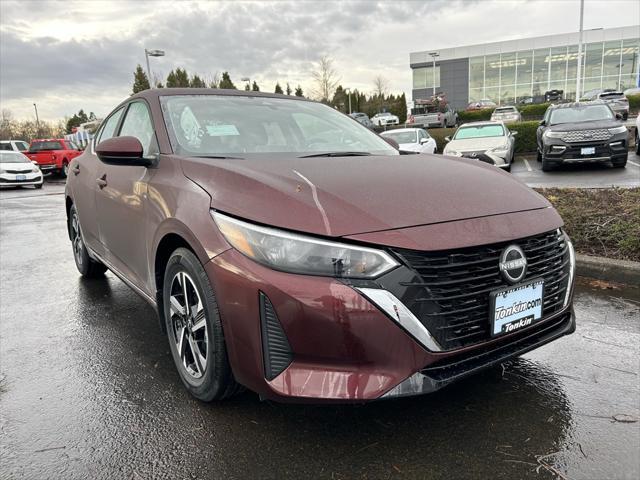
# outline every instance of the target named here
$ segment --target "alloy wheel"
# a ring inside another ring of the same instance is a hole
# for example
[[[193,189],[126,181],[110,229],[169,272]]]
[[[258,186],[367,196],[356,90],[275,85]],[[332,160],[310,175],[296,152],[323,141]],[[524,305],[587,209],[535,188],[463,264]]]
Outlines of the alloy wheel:
[[[173,338],[183,369],[192,377],[199,380],[204,374],[206,369],[209,350],[209,334],[203,304],[195,284],[187,272],[181,271],[174,276],[171,283],[169,306]]]
[[[84,248],[80,229],[78,215],[74,212],[71,219],[71,238],[73,251],[75,260],[78,266],[82,266],[83,262],[83,248]]]

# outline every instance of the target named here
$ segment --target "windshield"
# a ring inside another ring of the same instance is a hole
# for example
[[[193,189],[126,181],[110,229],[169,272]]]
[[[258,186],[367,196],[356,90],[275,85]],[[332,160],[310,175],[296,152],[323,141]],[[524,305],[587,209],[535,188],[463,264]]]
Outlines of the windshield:
[[[482,125],[463,127],[459,128],[454,137],[455,140],[492,137],[500,137],[505,135],[504,128],[500,125],[488,124],[486,125]]]
[[[417,143],[417,131],[405,131],[403,132],[385,132],[381,134],[382,136],[393,139],[399,144]]]
[[[279,153],[296,155],[317,152],[362,152],[374,155],[398,155],[398,151],[367,128],[325,105],[313,102],[254,96],[192,95],[160,96],[165,121],[174,151],[178,154],[197,156],[253,156],[268,153]]]
[[[16,152],[0,151],[0,163],[30,163],[31,161],[24,155],[22,153]]]
[[[29,152],[35,152],[49,150],[63,150],[63,147],[59,141],[42,141],[40,142],[34,142],[29,146]]]
[[[609,93],[604,93],[600,94],[600,98],[603,100],[618,99],[624,98],[624,94],[620,92],[607,92]]]
[[[581,106],[568,108],[559,108],[551,111],[549,124],[573,123],[613,119],[614,115],[610,108],[606,105],[585,105]]]

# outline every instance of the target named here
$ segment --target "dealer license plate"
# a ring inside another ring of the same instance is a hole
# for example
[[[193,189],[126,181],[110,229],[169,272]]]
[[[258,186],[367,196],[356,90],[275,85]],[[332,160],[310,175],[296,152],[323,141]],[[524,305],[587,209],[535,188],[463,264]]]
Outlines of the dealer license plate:
[[[544,279],[537,279],[530,282],[490,292],[491,318],[491,333],[493,337],[514,332],[532,325],[542,317]]]
[[[17,176],[16,174],[16,181],[25,181],[26,179],[26,175],[22,175],[18,174]]]
[[[591,155],[595,154],[595,147],[583,147],[585,148],[581,148],[581,154],[584,155]]]

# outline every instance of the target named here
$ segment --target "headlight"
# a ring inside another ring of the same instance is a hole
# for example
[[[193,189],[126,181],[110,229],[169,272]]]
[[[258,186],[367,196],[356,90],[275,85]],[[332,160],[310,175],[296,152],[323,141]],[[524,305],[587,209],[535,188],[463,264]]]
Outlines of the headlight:
[[[38,173],[40,170],[38,166],[33,166],[32,171],[34,173]]]
[[[374,278],[400,265],[384,251],[317,239],[272,228],[259,226],[212,211],[213,219],[228,242],[238,251],[257,262],[274,269],[293,273],[339,277],[360,278]]]
[[[627,127],[623,125],[614,128],[608,129],[609,133],[613,135],[623,133],[627,131]]]
[[[572,243],[569,237],[563,230],[562,232],[565,238],[569,252],[569,276],[563,306],[567,306],[570,298],[574,280],[575,272],[575,251]]]
[[[506,154],[508,151],[509,146],[507,145],[502,145],[488,150],[489,153],[504,154]]]
[[[454,150],[446,150],[442,153],[446,155],[462,157],[462,153],[458,152]]]
[[[547,138],[561,138],[567,133],[565,132],[556,132],[547,130],[547,131],[544,132],[543,136]]]

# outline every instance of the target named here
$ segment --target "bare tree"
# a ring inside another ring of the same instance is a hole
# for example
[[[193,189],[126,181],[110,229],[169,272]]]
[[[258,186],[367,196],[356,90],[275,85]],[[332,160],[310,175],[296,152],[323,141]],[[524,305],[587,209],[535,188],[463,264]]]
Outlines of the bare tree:
[[[375,94],[381,97],[385,96],[388,91],[389,86],[389,82],[386,78],[379,75],[374,78],[374,90]]]
[[[333,59],[327,55],[323,55],[320,59],[317,64],[315,69],[312,73],[314,84],[314,88],[312,92],[315,97],[322,101],[328,102],[332,94],[335,90],[339,82],[339,78],[335,69],[333,66]]]

